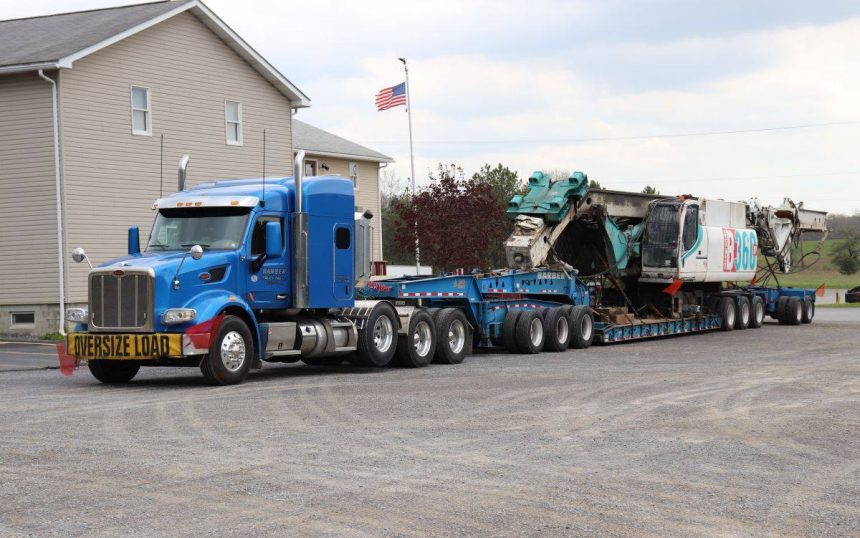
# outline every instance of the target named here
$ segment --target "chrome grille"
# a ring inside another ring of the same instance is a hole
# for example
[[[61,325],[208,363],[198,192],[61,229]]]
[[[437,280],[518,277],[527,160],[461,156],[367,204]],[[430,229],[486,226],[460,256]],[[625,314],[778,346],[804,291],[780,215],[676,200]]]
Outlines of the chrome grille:
[[[147,331],[152,329],[153,293],[153,284],[154,278],[151,272],[147,270],[124,268],[92,271],[89,278],[89,299],[90,323],[95,329],[134,331]]]

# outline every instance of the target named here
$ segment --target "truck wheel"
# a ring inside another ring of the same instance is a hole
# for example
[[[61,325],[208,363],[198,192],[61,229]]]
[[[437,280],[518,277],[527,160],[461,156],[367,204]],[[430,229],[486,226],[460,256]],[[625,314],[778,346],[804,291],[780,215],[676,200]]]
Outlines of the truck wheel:
[[[807,324],[811,323],[814,317],[815,307],[815,303],[811,299],[807,297],[803,302],[802,323]]]
[[[208,353],[201,363],[200,368],[208,383],[215,385],[228,385],[241,383],[246,377],[253,361],[254,347],[252,334],[246,325],[240,318],[228,315],[223,318],[217,334],[210,346]]]
[[[442,309],[443,308],[431,307],[432,308],[427,308],[423,310],[428,313],[431,317],[435,323],[436,320],[438,316]]]
[[[591,313],[589,307],[582,305],[573,306],[570,317],[570,347],[577,349],[586,349],[592,344],[594,336],[594,329],[593,318]]]
[[[441,311],[436,318],[436,330],[437,338],[434,362],[445,364],[460,364],[471,350],[470,326],[465,316],[458,308],[446,308]]]
[[[518,352],[525,354],[534,354],[538,353],[543,349],[546,338],[543,317],[535,310],[526,310],[520,315],[516,325],[515,336]]]
[[[546,336],[547,340],[545,346],[548,351],[559,352],[566,350],[570,342],[570,320],[562,306],[549,309],[544,319],[546,327]]]
[[[516,328],[518,320],[523,311],[519,310],[508,310],[505,316],[502,329],[502,340],[507,352],[513,354],[518,353],[518,347],[516,341]]]
[[[736,313],[737,313],[735,325],[735,329],[740,330],[744,330],[748,328],[750,324],[751,315],[751,311],[749,299],[744,296],[740,296],[736,304]]]
[[[787,296],[780,296],[777,301],[775,311],[775,319],[777,319],[780,324],[786,324],[786,317],[785,312],[789,297]]]
[[[749,327],[756,329],[761,327],[763,323],[765,314],[764,301],[760,296],[754,295],[751,300],[751,309]]]
[[[365,327],[358,334],[357,349],[359,360],[363,366],[382,367],[390,363],[396,351],[398,338],[398,317],[393,307],[387,303],[378,303],[373,309],[367,319]]]
[[[721,330],[724,331],[730,331],[735,328],[737,313],[736,303],[733,297],[722,297],[719,302],[719,312],[722,319]]]
[[[88,360],[88,367],[92,375],[99,381],[106,384],[123,384],[128,382],[135,377],[141,366],[139,361],[113,360]]]
[[[432,361],[436,348],[436,332],[432,317],[425,310],[418,310],[411,317],[406,337],[398,339],[395,359],[396,365],[413,368],[426,366]]]
[[[793,296],[789,298],[785,308],[785,315],[786,319],[785,323],[788,325],[801,325],[803,314],[803,305],[799,297]]]

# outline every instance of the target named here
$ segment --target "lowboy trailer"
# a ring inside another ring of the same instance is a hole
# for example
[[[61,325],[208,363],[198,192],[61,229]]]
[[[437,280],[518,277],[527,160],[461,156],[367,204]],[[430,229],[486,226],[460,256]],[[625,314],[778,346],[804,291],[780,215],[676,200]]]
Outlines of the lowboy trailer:
[[[264,362],[339,363],[346,360],[363,365],[421,367],[433,362],[457,364],[476,348],[504,347],[508,352],[528,354],[711,330],[758,328],[767,314],[788,325],[812,321],[815,294],[810,290],[744,285],[742,281],[755,280],[759,244],[783,272],[792,266],[790,240],[803,230],[825,231],[823,212],[810,212],[792,204],[771,208],[686,197],[658,198],[611,191],[589,191],[586,175],[577,172],[565,181],[552,182],[538,172],[531,177],[529,194],[510,201],[515,230],[505,245],[510,268],[487,273],[395,278],[371,276],[371,213],[355,214],[353,184],[337,176],[302,177],[304,152],[298,152],[294,176],[280,179],[223,180],[185,188],[186,156],[180,162],[179,191],[155,202],[156,217],[146,248],[141,250],[137,227],[128,229],[128,254],[92,268],[88,276],[88,306],[68,309],[65,318],[75,325],[67,337],[66,354],[87,362],[91,374],[104,383],[126,383],[144,366],[195,366],[211,384],[237,384]],[[74,261],[91,263],[82,249],[74,249]]]

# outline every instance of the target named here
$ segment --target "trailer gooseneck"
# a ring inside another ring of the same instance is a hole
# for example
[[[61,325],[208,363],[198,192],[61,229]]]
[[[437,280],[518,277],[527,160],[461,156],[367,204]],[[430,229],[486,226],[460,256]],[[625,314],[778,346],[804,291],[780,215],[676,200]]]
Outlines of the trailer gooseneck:
[[[812,321],[815,295],[809,290],[743,285],[756,279],[758,250],[774,258],[780,271],[791,269],[791,242],[804,231],[826,232],[823,213],[809,211],[787,201],[778,208],[688,197],[663,198],[610,191],[589,191],[585,173],[552,183],[539,172],[530,177],[530,192],[511,201],[509,213],[516,229],[505,245],[510,268],[481,274],[386,279],[370,276],[370,214],[354,214],[354,191],[350,180],[333,176],[303,178],[300,151],[292,179],[215,181],[185,190],[183,158],[178,192],[155,202],[156,217],[146,249],[140,250],[137,228],[129,229],[128,254],[90,270],[88,308],[68,309],[66,318],[76,324],[66,341],[67,354],[86,361],[94,377],[107,384],[131,381],[142,366],[197,366],[211,384],[237,384],[264,362],[338,363],[345,360],[370,366],[425,366],[431,362],[458,364],[476,348],[503,347],[510,352],[527,354],[708,330],[758,328],[767,314],[788,325]],[[82,262],[87,256],[78,248],[72,257]]]

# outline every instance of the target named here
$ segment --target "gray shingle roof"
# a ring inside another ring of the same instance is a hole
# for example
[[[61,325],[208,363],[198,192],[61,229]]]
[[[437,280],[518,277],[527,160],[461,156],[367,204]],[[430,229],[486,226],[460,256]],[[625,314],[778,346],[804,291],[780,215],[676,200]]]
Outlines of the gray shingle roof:
[[[176,0],[60,14],[3,21],[0,21],[0,67],[16,65],[54,62],[87,48],[170,11],[192,0]]]
[[[295,148],[304,150],[309,153],[320,153],[347,157],[351,156],[364,160],[371,160],[379,162],[393,162],[393,158],[365,147],[293,118],[293,136]]]

